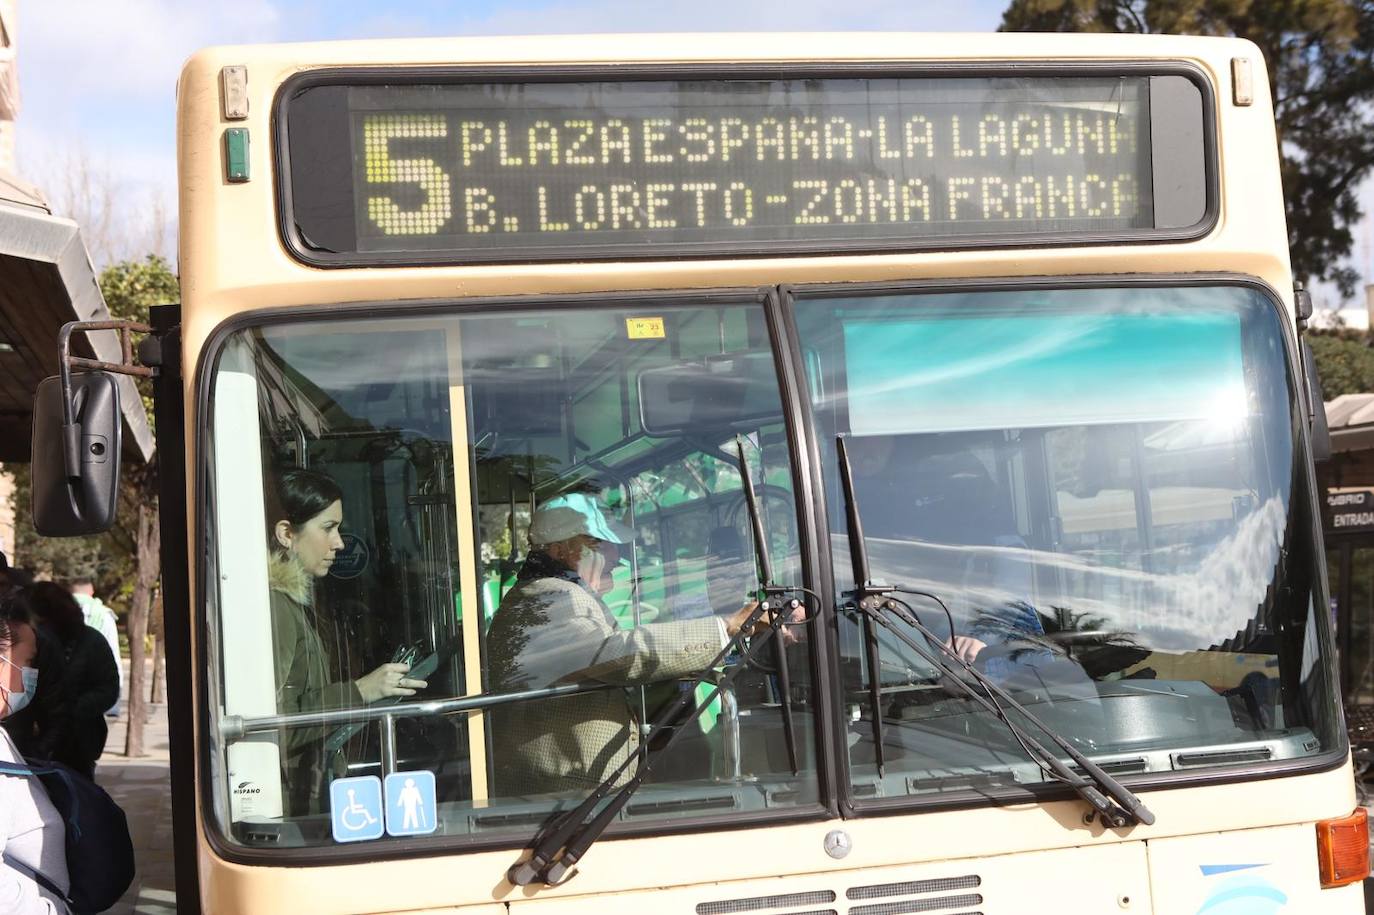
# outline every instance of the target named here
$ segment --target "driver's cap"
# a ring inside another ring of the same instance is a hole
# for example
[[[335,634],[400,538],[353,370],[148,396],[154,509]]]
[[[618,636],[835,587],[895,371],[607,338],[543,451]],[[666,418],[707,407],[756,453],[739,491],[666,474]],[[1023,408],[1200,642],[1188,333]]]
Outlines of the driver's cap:
[[[581,535],[617,544],[624,544],[630,541],[627,529],[622,525],[606,517],[593,495],[586,493],[571,493],[551,499],[534,512],[529,531],[529,541],[535,545],[556,543]]]

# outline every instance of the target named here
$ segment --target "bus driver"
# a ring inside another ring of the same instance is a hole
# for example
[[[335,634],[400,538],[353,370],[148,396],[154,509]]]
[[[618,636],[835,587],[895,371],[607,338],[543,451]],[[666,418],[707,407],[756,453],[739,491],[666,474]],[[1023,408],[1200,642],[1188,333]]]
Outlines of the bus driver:
[[[573,493],[551,499],[533,514],[529,534],[531,551],[519,573],[517,586],[505,597],[492,621],[488,642],[493,685],[500,693],[567,683],[599,682],[628,686],[694,675],[710,663],[753,611],[752,603],[729,616],[657,623],[622,630],[601,597],[612,588],[611,573],[627,540],[614,529],[591,494]],[[506,706],[493,714],[493,739],[498,793],[509,796],[588,790],[596,786],[639,750],[640,730],[624,690],[611,689]],[[627,781],[634,773],[628,768],[620,781]]]

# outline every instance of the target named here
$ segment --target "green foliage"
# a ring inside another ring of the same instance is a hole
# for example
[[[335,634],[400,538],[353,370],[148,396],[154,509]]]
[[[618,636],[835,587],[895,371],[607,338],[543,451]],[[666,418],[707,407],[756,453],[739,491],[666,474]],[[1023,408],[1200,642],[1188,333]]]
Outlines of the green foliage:
[[[178,280],[164,257],[149,254],[144,260],[131,260],[112,264],[100,273],[99,283],[107,306],[113,317],[148,322],[150,306],[179,302]],[[150,382],[139,378],[138,385],[150,423],[154,422]]]
[[[1317,279],[1335,282],[1346,297],[1353,295],[1359,275],[1343,263],[1351,251],[1351,226],[1363,215],[1355,192],[1374,164],[1374,0],[1011,0],[1000,27],[1007,31],[1137,32],[1239,36],[1253,41],[1263,51],[1274,96],[1292,262],[1295,276],[1308,284]]]
[[[58,579],[91,577],[100,593],[121,613],[126,612],[132,596],[137,558],[136,552],[137,508],[140,503],[156,503],[156,467],[135,465],[124,461],[119,512],[114,529],[102,535],[77,538],[41,538],[33,529],[29,508],[30,500],[29,466],[8,464],[5,469],[15,482],[14,502],[16,518],[15,563],[43,576]],[[164,258],[152,255],[143,260],[122,262],[111,265],[100,273],[99,284],[112,316],[147,321],[150,306],[178,301],[179,291],[177,278]],[[146,382],[140,382],[145,404],[151,418],[151,403]]]
[[[1370,348],[1364,336],[1357,332],[1308,332],[1307,339],[1312,348],[1325,401],[1344,394],[1374,392],[1374,349]]]
[[[177,302],[179,298],[178,279],[165,259],[157,255],[149,255],[143,260],[133,260],[113,264],[101,272],[99,283],[106,303],[113,317],[148,321],[150,306]]]

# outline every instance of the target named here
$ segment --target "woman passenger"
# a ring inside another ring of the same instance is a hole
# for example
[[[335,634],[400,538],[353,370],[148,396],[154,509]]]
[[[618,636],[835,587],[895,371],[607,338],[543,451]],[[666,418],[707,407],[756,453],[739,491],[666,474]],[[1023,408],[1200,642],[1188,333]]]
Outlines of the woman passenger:
[[[324,473],[295,468],[279,474],[268,494],[269,585],[274,644],[278,711],[291,713],[356,707],[386,698],[413,696],[427,681],[405,677],[410,665],[403,663],[386,663],[357,680],[331,681],[326,651],[312,618],[314,583],[329,574],[336,553],[344,547],[338,530],[342,520],[342,491],[336,482]],[[330,729],[315,727],[285,728],[283,744],[283,773],[288,801],[287,815],[320,812],[324,806],[326,767],[323,740]]]

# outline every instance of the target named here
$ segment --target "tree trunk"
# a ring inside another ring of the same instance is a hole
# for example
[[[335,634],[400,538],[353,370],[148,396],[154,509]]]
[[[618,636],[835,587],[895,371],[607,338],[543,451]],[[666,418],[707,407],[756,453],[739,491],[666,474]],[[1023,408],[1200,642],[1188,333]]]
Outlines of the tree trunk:
[[[150,693],[150,702],[155,705],[165,703],[164,690],[165,664],[165,640],[159,632],[154,638],[153,662],[152,667],[152,681]]]
[[[160,587],[153,602],[153,610],[150,622],[150,627],[154,642],[152,673],[152,681],[150,693],[150,702],[156,705],[165,703],[165,634],[163,616],[163,603]]]
[[[159,530],[155,500],[146,498],[139,501],[138,513],[136,577],[132,605],[128,620],[130,656],[128,718],[126,737],[125,756],[131,758],[144,756],[144,729],[147,719],[145,655],[145,644],[154,589],[160,574]]]

